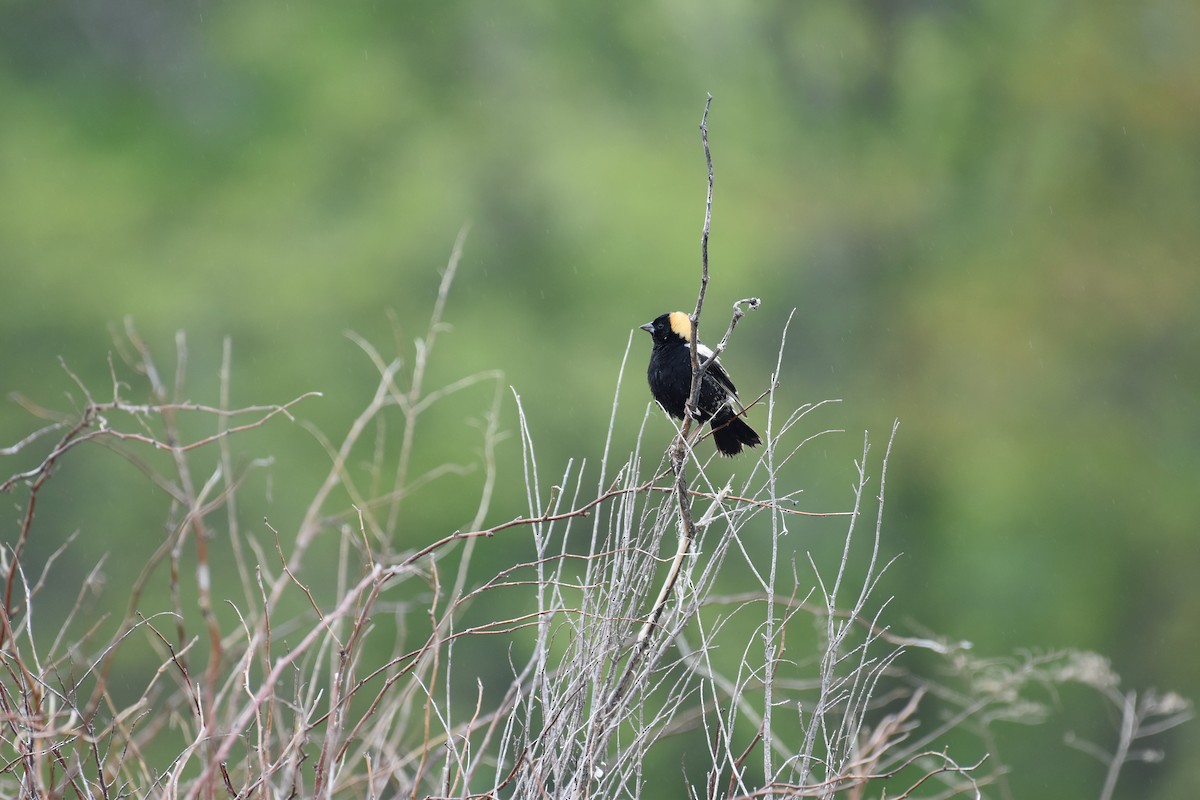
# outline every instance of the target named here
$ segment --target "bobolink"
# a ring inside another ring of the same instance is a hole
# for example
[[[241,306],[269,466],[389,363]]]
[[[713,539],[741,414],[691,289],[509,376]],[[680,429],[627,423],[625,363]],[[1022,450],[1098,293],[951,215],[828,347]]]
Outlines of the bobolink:
[[[653,346],[647,374],[652,396],[669,415],[682,420],[690,392],[692,375],[690,347],[691,321],[686,313],[677,311],[663,314],[650,323],[639,326],[653,337]],[[741,452],[743,445],[753,447],[761,443],[760,436],[737,414],[741,407],[736,388],[719,361],[713,361],[705,372],[700,390],[695,418],[700,423],[709,422],[717,449],[723,456],[734,456]],[[697,347],[700,363],[713,356],[711,349],[698,342]]]

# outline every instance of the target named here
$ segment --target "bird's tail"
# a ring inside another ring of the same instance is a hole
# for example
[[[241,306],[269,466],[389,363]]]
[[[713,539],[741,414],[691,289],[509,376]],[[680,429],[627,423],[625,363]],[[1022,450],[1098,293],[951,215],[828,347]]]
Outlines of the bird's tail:
[[[716,414],[711,421],[714,441],[719,452],[725,456],[734,456],[742,451],[743,445],[753,447],[761,443],[761,439],[755,430],[742,419],[726,407]]]

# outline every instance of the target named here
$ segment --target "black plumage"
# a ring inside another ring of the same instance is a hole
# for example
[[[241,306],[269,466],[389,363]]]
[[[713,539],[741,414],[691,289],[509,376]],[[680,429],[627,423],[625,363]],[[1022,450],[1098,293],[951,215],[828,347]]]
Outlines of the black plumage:
[[[671,417],[683,419],[687,400],[690,394],[692,377],[690,343],[691,323],[687,314],[677,311],[663,314],[650,323],[640,326],[652,336],[653,344],[647,375],[653,397]],[[718,359],[709,365],[702,381],[694,419],[701,423],[709,422],[718,451],[725,456],[737,455],[746,446],[753,447],[761,443],[759,435],[737,414],[742,408],[734,385]],[[712,351],[701,343],[697,343],[697,352],[701,363],[712,356]]]

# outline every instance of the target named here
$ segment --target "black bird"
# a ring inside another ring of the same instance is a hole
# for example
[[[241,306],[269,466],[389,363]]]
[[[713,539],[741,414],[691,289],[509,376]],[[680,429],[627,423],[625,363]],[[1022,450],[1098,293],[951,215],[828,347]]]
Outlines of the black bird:
[[[662,314],[652,322],[639,326],[653,337],[653,346],[647,374],[652,396],[669,415],[682,420],[691,388],[691,321],[686,313],[677,311]],[[742,410],[736,388],[719,361],[712,361],[704,375],[694,416],[699,423],[709,422],[717,449],[724,456],[734,456],[741,452],[743,445],[753,447],[761,443],[760,437],[737,413]],[[698,341],[697,347],[700,363],[713,356],[712,350]]]

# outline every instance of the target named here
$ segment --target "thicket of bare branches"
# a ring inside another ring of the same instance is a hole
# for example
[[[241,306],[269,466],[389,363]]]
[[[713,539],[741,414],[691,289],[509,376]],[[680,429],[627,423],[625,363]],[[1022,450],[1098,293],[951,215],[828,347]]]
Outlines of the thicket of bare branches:
[[[521,404],[496,372],[466,375],[434,389],[425,385],[463,245],[461,237],[445,270],[425,335],[392,360],[355,338],[379,377],[373,394],[337,437],[307,427],[328,453],[328,468],[312,496],[287,502],[294,526],[254,516],[246,482],[270,460],[234,450],[244,433],[294,420],[310,394],[274,406],[231,407],[232,346],[226,343],[215,407],[186,400],[187,342],[177,339],[172,376],[128,324],[103,392],[74,377],[76,408],[62,412],[19,400],[41,424],[2,455],[36,460],[0,486],[20,512],[4,526],[0,620],[0,795],[8,797],[378,797],[594,798],[663,797],[1008,797],[1005,768],[991,738],[996,725],[1050,720],[1054,686],[1086,686],[1116,710],[1117,727],[1069,742],[1100,760],[1096,797],[1112,797],[1123,764],[1160,757],[1144,741],[1188,718],[1191,706],[1176,695],[1127,692],[1101,657],[1074,651],[986,661],[965,644],[898,634],[887,622],[879,584],[890,560],[883,538],[887,462],[896,429],[879,446],[865,437],[846,498],[808,498],[789,467],[825,429],[823,403],[792,409],[776,403],[786,332],[769,386],[753,404],[764,442],[739,458],[734,480],[721,479],[690,423],[665,440],[660,415],[648,406],[632,453],[614,446],[615,432],[632,424],[617,402],[633,338],[618,372],[607,439],[585,460],[546,466]],[[145,564],[133,585],[103,588],[125,611],[117,618],[96,615],[103,563],[81,585],[66,587],[55,572],[68,539],[44,559],[31,559],[29,542],[46,535],[41,497],[64,463],[96,447],[114,451],[165,499],[165,535],[134,557]],[[422,417],[450,396],[466,390],[481,396],[477,496],[461,503],[463,528],[428,536],[419,548],[404,550],[424,502],[443,502],[421,490],[453,464],[418,473],[412,468]],[[519,435],[526,513],[498,523],[491,509],[499,470],[494,447],[507,428]],[[839,557],[813,557],[808,525],[841,524]],[[934,670],[914,673],[902,660],[916,650],[937,662]],[[687,741],[687,759],[667,755],[676,741]],[[697,320],[707,284],[707,213],[703,276]],[[68,591],[75,603],[45,604]]]
[[[815,508],[787,483],[788,463],[824,430],[820,405],[783,410],[768,390],[753,411],[765,425],[764,446],[741,460],[736,484],[719,484],[693,435],[663,442],[658,412],[648,413],[634,452],[614,452],[617,404],[597,464],[544,465],[515,394],[528,513],[498,524],[490,515],[506,391],[497,373],[472,375],[430,390],[423,385],[457,263],[458,248],[444,276],[431,322],[405,370],[360,341],[379,375],[376,391],[339,439],[326,442],[330,466],[293,529],[244,517],[243,481],[266,464],[234,451],[239,434],[290,419],[307,395],[277,406],[229,408],[230,348],[226,348],[218,407],[199,406],[181,395],[188,353],[181,337],[170,379],[130,325],[104,395],[77,381],[77,410],[56,412],[22,401],[45,425],[4,453],[12,457],[43,448],[39,464],[4,481],[3,490],[21,506],[3,548],[4,601],[0,618],[0,795],[26,797],[640,797],[925,797],[1006,795],[1004,767],[989,750],[990,731],[1004,722],[1036,723],[1051,716],[1044,687],[1072,683],[1090,687],[1116,710],[1119,725],[1100,742],[1074,736],[1070,744],[1100,758],[1097,797],[1112,797],[1122,764],[1159,757],[1143,741],[1188,717],[1191,707],[1177,696],[1123,691],[1104,658],[1070,652],[991,661],[976,658],[966,645],[897,635],[883,620],[888,601],[875,591],[888,559],[882,542],[887,454],[864,439],[853,491],[840,509]],[[39,499],[63,462],[97,446],[116,451],[166,498],[166,535],[145,552],[141,579],[128,587],[108,586],[126,609],[121,619],[94,616],[102,565],[80,586],[65,587],[56,577],[56,556],[31,564],[26,544],[41,535]],[[411,551],[393,549],[432,473],[409,474],[420,416],[449,394],[483,388],[479,492],[466,525]],[[843,556],[826,568],[807,556],[804,529],[812,515],[844,522]],[[936,682],[904,670],[897,659],[914,648],[938,658],[944,678]],[[156,665],[134,693],[114,671],[128,654]],[[686,772],[664,771],[657,751],[690,736]],[[69,590],[78,597],[63,615],[40,614],[40,600]],[[237,571],[239,592],[216,596],[210,575]],[[504,539],[532,542],[534,558],[505,560]],[[944,743],[966,733],[979,744],[961,758]],[[748,576],[733,594],[718,578],[724,569]],[[149,584],[171,588],[165,605],[146,599]],[[312,551],[321,541],[337,541],[335,562]],[[349,469],[351,454],[371,453],[367,469]],[[232,561],[212,564],[216,541]],[[769,540],[767,559],[748,541]]]

